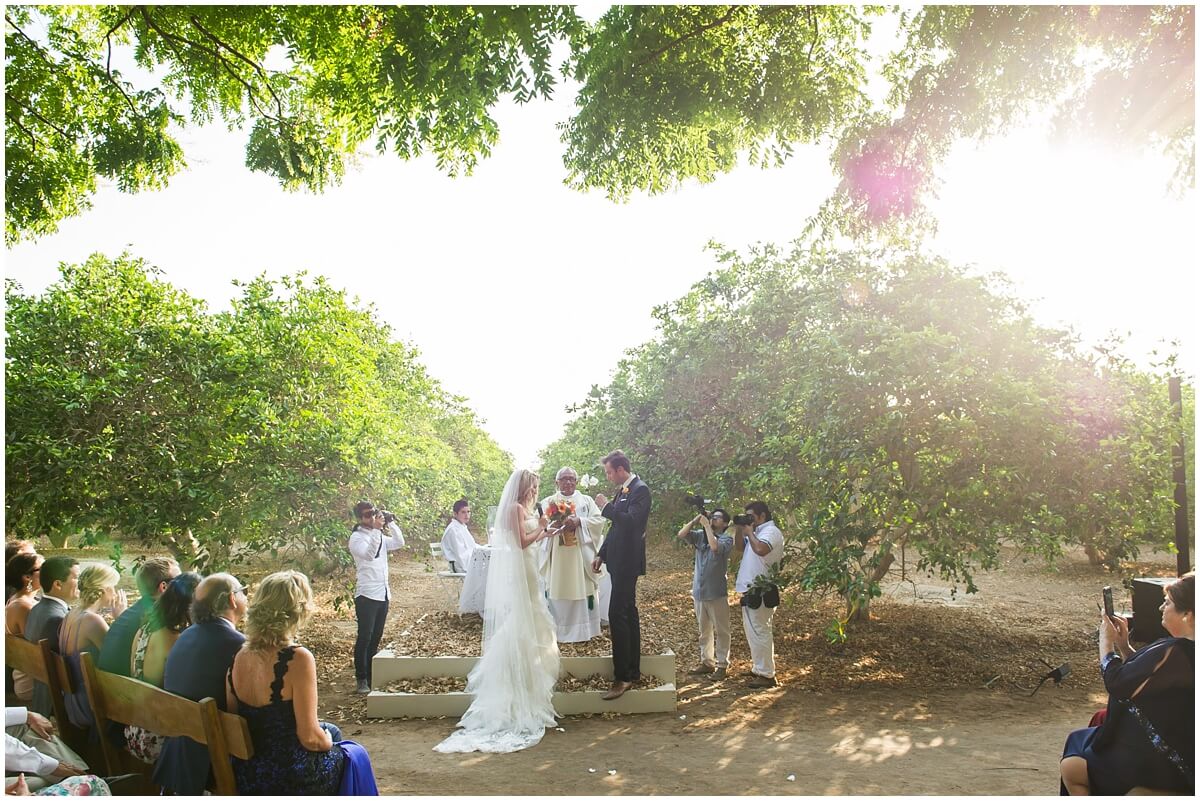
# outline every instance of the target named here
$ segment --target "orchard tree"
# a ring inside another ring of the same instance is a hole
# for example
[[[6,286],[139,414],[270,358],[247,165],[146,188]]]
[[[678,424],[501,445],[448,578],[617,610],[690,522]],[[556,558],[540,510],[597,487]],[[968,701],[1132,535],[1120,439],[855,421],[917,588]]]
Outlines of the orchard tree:
[[[89,530],[166,546],[189,564],[211,568],[235,562],[245,553],[264,552],[305,561],[311,570],[326,572],[344,561],[351,506],[362,497],[388,504],[413,532],[435,530],[444,511],[461,495],[498,496],[512,461],[480,428],[476,417],[429,376],[413,348],[391,338],[391,331],[320,278],[256,279],[245,284],[228,312],[210,315],[200,303],[156,277],[156,271],[130,256],[112,260],[96,255],[83,265],[62,265],[63,278],[40,297],[26,296],[11,282],[6,289],[6,503],[8,532],[18,535],[48,534],[60,546],[67,535]]]
[[[566,6],[14,6],[6,9],[6,242],[43,235],[88,206],[98,180],[114,181],[124,191],[159,188],[186,164],[171,127],[217,120],[248,131],[246,164],[292,188],[319,190],[340,179],[357,149],[367,146],[408,159],[428,151],[448,173],[467,172],[494,147],[500,133],[490,110],[500,101],[550,97],[558,70],[579,83],[576,116],[561,124],[567,183],[581,189],[598,188],[614,198],[670,190],[689,180],[712,181],[745,159],[766,166],[781,164],[801,144],[829,144],[840,185],[809,227],[856,234],[922,220],[922,201],[936,185],[936,168],[956,139],[991,135],[1036,109],[1051,108],[1060,130],[1095,133],[1129,146],[1162,148],[1177,161],[1176,186],[1194,185],[1194,9],[1190,6],[928,6],[906,11],[877,6],[614,6],[591,26]],[[887,17],[895,20],[901,45],[878,61],[867,50],[872,27]],[[113,50],[125,47],[154,80],[132,80],[113,65]],[[870,103],[865,86],[877,72],[891,89],[883,105]],[[565,45],[565,63],[551,63],[554,43]]]
[[[835,590],[846,599],[846,614],[829,626],[830,637],[844,637],[847,622],[867,619],[870,600],[903,549],[916,553],[915,568],[975,591],[974,573],[996,566],[1003,541],[1053,560],[1067,544],[1090,544],[1112,560],[1131,557],[1141,542],[1164,546],[1171,538],[1170,441],[1178,432],[1165,397],[1165,379],[1081,354],[1071,335],[1038,327],[997,278],[975,276],[935,258],[907,251],[822,252],[798,249],[785,255],[768,246],[746,259],[722,251],[723,266],[678,300],[656,310],[659,336],[627,354],[610,385],[594,392],[543,458],[554,465],[568,457],[598,459],[609,446],[620,444],[659,491],[654,519],[683,518],[682,496],[696,490],[734,509],[753,499],[767,500],[790,541],[781,580],[811,591]]]

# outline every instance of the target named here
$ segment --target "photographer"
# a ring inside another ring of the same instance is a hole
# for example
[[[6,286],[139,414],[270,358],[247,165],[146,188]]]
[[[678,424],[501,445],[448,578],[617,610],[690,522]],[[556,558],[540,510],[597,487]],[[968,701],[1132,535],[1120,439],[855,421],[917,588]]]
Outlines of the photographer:
[[[726,533],[729,523],[729,515],[724,509],[713,509],[710,522],[703,509],[676,534],[695,548],[695,562],[692,595],[699,628],[700,664],[689,671],[689,675],[707,675],[714,680],[725,679],[728,670],[730,651],[730,622],[729,618],[727,568],[730,554],[734,546],[733,539]],[[694,529],[698,523],[703,529]]]
[[[354,651],[356,694],[370,693],[371,667],[372,656],[378,651],[386,620],[389,602],[388,583],[388,553],[404,546],[404,537],[392,514],[375,508],[370,502],[362,501],[355,505],[354,511],[358,519],[349,540],[349,549],[356,566],[355,610],[357,622],[357,633]]]
[[[773,617],[776,606],[768,606],[762,594],[749,591],[755,579],[768,573],[770,567],[782,559],[784,551],[784,539],[782,533],[772,520],[768,505],[760,500],[745,505],[746,514],[734,517],[735,533],[733,552],[742,558],[735,584],[735,590],[743,594],[742,602],[743,624],[753,663],[752,676],[748,686],[756,689],[776,687],[773,636]]]

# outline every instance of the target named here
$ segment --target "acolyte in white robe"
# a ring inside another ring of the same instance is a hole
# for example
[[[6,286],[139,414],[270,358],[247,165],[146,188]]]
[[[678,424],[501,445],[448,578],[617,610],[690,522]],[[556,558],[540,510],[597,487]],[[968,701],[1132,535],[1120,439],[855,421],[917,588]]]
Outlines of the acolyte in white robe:
[[[578,492],[570,496],[553,495],[541,501],[543,509],[548,509],[550,502],[560,499],[575,503],[580,525],[575,532],[576,545],[565,544],[569,537],[559,535],[543,541],[541,568],[551,612],[556,622],[557,638],[560,642],[574,642],[585,641],[600,634],[601,610],[601,585],[607,577],[604,566],[600,573],[593,573],[591,565],[602,543],[607,522],[591,497]]]

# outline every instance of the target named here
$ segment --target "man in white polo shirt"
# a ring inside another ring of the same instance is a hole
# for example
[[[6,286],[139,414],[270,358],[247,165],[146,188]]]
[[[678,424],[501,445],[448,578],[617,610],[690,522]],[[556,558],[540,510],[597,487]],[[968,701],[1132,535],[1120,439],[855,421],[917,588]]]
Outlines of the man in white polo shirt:
[[[357,633],[354,651],[356,694],[368,694],[371,690],[371,662],[380,645],[389,607],[388,573],[388,553],[404,546],[405,542],[402,532],[393,519],[385,520],[385,512],[376,509],[370,502],[362,501],[354,507],[358,522],[349,538],[349,549],[356,566],[355,610],[357,622]]]
[[[735,585],[735,591],[745,594],[756,577],[767,572],[771,566],[782,559],[784,551],[784,537],[772,519],[768,505],[761,501],[754,501],[744,507],[753,520],[753,527],[740,525],[736,527],[733,555],[742,557]],[[773,639],[773,617],[775,608],[762,603],[756,608],[742,605],[743,624],[746,638],[750,648],[753,665],[749,687],[759,689],[776,686]]]

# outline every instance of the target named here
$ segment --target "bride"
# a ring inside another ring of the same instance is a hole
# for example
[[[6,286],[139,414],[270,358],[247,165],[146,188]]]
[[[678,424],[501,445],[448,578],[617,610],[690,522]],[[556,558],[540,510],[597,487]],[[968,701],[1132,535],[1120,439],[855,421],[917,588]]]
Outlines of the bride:
[[[482,655],[468,676],[466,691],[474,697],[470,706],[458,723],[458,729],[433,749],[445,753],[479,751],[496,753],[518,751],[540,742],[546,727],[555,725],[552,697],[559,670],[559,654],[553,621],[538,585],[535,549],[529,546],[554,534],[547,531],[548,519],[534,511],[539,484],[537,474],[520,468],[510,476],[499,503],[486,584]]]

